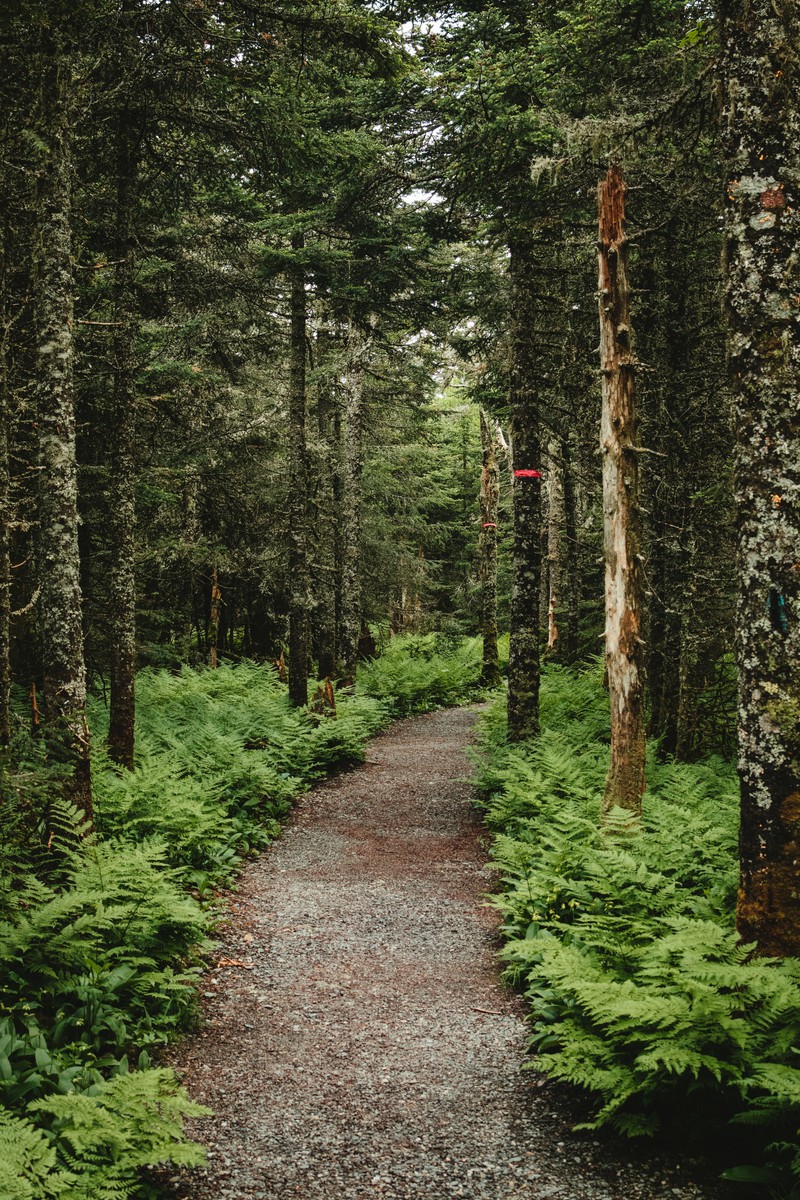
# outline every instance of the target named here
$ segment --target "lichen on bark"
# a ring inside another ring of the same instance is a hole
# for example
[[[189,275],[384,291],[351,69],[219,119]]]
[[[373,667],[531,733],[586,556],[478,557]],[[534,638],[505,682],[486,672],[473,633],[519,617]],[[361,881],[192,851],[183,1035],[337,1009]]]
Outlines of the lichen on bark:
[[[302,262],[304,238],[301,232],[292,236],[292,248],[297,256],[291,271],[291,302],[289,412],[289,530],[288,534],[289,604],[289,697],[295,707],[305,706],[308,701],[309,636],[308,520],[307,507],[308,479],[308,458],[306,434],[306,336],[307,310],[305,288],[305,272]]]
[[[43,34],[40,105],[41,138],[47,148],[41,168],[37,201],[37,239],[35,259],[35,291],[37,326],[37,366],[36,385],[40,466],[38,566],[41,584],[39,619],[42,652],[46,717],[45,730],[51,760],[63,763],[66,773],[65,793],[91,820],[92,812],[80,577],[73,379],[73,298],[74,288],[71,231],[72,166],[71,143],[71,98],[72,66],[69,56],[48,29]]]
[[[800,11],[793,0],[724,0],[721,11],[723,85],[721,119],[727,157],[725,275],[729,367],[737,425],[736,490],[738,517],[738,577],[737,656],[739,679],[738,739],[741,798],[739,932],[765,954],[800,954],[800,887],[797,825],[800,814],[800,722],[786,717],[800,709],[800,325]]]
[[[539,733],[539,605],[541,560],[541,480],[535,476],[515,475],[513,487],[514,537],[508,680],[508,730],[512,742],[533,737]],[[535,291],[537,276],[532,229],[519,229],[509,238],[511,293],[511,324],[510,401],[514,470],[540,471],[541,466],[535,342]]]
[[[355,676],[361,627],[361,545],[363,490],[363,393],[365,361],[369,353],[370,341],[351,325],[348,337],[348,357],[342,425],[341,467],[340,560],[339,673],[345,683],[353,683]]]
[[[481,681],[486,687],[497,688],[502,684],[502,677],[499,664],[497,615],[497,550],[499,490],[499,477],[494,435],[486,411],[480,409],[480,427],[482,450],[482,467],[480,493],[481,530],[480,538],[481,620],[483,652]]]

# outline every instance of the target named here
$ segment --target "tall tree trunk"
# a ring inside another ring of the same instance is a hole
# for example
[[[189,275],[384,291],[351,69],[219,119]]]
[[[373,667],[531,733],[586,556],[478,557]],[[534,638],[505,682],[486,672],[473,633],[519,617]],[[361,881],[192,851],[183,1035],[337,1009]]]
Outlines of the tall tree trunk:
[[[565,554],[564,547],[566,525],[563,476],[564,471],[559,442],[553,438],[548,445],[548,465],[546,485],[547,493],[547,572],[548,582],[547,647],[551,657],[559,657],[561,635],[559,626],[561,618],[563,569]]]
[[[135,496],[136,474],[136,371],[135,344],[137,316],[134,291],[135,247],[133,228],[137,170],[136,134],[134,116],[125,102],[119,116],[117,134],[117,201],[116,205],[114,317],[116,327],[114,341],[114,380],[111,467],[111,639],[110,715],[108,745],[111,759],[131,770],[134,762],[136,638],[136,519]]]
[[[480,544],[481,612],[481,626],[483,646],[483,661],[481,681],[486,687],[495,688],[501,686],[502,678],[499,663],[497,617],[497,535],[499,492],[499,477],[494,437],[487,414],[480,409],[480,427],[483,463],[482,468],[480,496],[481,527]]]
[[[222,605],[222,595],[219,583],[219,575],[216,563],[212,569],[209,617],[209,662],[213,670],[219,666],[219,657],[220,629]]]
[[[561,452],[564,529],[562,546],[561,597],[562,612],[559,628],[559,642],[557,658],[569,666],[576,662],[578,653],[580,582],[578,561],[577,517],[573,460],[567,439],[563,438],[560,445]]]
[[[645,737],[643,683],[643,642],[641,636],[642,581],[639,550],[638,458],[636,445],[635,362],[632,346],[626,237],[624,233],[626,188],[620,168],[614,164],[598,187],[600,348],[602,389],[601,443],[603,474],[605,589],[605,652],[611,711],[611,758],[603,802],[604,814],[615,806],[640,815],[645,784]]]
[[[316,537],[314,637],[319,678],[333,677],[336,669],[336,638],[337,626],[336,593],[337,568],[336,559],[336,500],[335,385],[333,375],[325,370],[329,363],[332,339],[328,331],[320,330],[318,336],[319,355],[318,368],[325,373],[317,387],[317,429],[319,444],[316,496]]]
[[[363,449],[362,444],[363,422],[363,381],[365,345],[360,345],[355,331],[351,331],[351,351],[346,390],[342,432],[342,452],[340,540],[341,591],[339,640],[340,673],[345,683],[352,683],[355,678],[361,623],[361,544]]]
[[[296,707],[306,706],[308,699],[309,641],[308,529],[307,512],[308,480],[308,458],[306,434],[306,336],[307,314],[305,287],[305,272],[299,257],[291,276],[291,298],[289,428],[290,493],[289,498],[289,656],[288,661],[290,702]],[[304,236],[298,233],[292,236],[292,247],[298,256],[304,245]]]
[[[40,454],[39,561],[41,596],[39,605],[46,715],[45,729],[51,758],[67,766],[66,794],[91,820],[92,810],[79,559],[73,379],[73,300],[74,286],[71,237],[72,158],[71,153],[71,60],[48,30],[43,39],[41,101],[41,137],[47,148],[38,194],[36,264],[38,437]]]
[[[541,558],[540,528],[541,520],[539,417],[536,393],[537,365],[534,352],[535,306],[534,301],[535,263],[532,233],[526,230],[509,239],[511,288],[511,340],[510,395],[514,478],[513,493],[514,537],[508,684],[508,737],[513,741],[534,737],[539,733],[539,605]]]
[[[8,251],[9,229],[5,226],[0,265],[0,750],[5,749],[10,742],[10,702],[11,680],[10,644],[11,610],[11,543],[12,507],[9,450],[11,415],[11,403],[8,373]]]
[[[729,335],[729,363],[737,420],[736,488],[738,507],[738,573],[739,767],[741,788],[740,877],[738,926],[741,937],[768,955],[800,955],[800,834],[800,489],[800,263],[797,252],[800,210],[800,11],[793,0],[729,0],[721,6],[725,88],[723,128],[729,160],[726,225],[726,300]]]

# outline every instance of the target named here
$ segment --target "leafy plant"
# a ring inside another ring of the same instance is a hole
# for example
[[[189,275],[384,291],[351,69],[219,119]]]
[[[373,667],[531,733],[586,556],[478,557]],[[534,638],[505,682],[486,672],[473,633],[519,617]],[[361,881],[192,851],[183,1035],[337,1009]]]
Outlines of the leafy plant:
[[[357,691],[360,695],[379,698],[389,706],[392,715],[403,716],[441,706],[463,703],[478,690],[482,664],[480,639],[445,639],[435,634],[421,635],[401,635],[391,639],[381,656],[360,669],[357,680]]]
[[[273,668],[249,663],[212,670],[144,671],[137,685],[137,758],[134,771],[119,771],[101,750],[108,712],[97,700],[93,705],[95,828],[89,832],[81,811],[59,799],[59,777],[44,762],[41,744],[18,733],[14,769],[1,771],[0,856],[0,1099],[8,1110],[0,1122],[0,1200],[56,1196],[108,1200],[139,1195],[138,1168],[160,1161],[196,1162],[200,1151],[181,1137],[182,1116],[199,1114],[168,1074],[151,1068],[148,1050],[167,1041],[193,1020],[201,955],[213,926],[216,888],[228,881],[243,856],[274,838],[293,798],[335,766],[360,761],[369,738],[396,712],[418,710],[467,695],[476,677],[474,644],[408,641],[410,667],[404,671],[404,639],[396,639],[389,657],[366,666],[368,685],[338,697],[335,718],[292,708]]]
[[[731,1117],[763,1125],[765,1141],[794,1136],[800,1105],[800,1077],[794,1049],[800,1042],[800,962],[757,959],[738,940],[733,926],[737,879],[738,788],[734,768],[717,758],[689,765],[649,760],[645,814],[640,829],[624,821],[601,828],[598,818],[607,766],[607,700],[597,665],[578,674],[549,667],[542,686],[543,734],[534,743],[506,746],[500,705],[488,715],[479,774],[487,823],[496,831],[493,853],[503,883],[493,902],[502,913],[507,976],[524,990],[530,1006],[537,1067],[584,1090],[594,1103],[586,1128],[608,1126],[630,1137],[652,1133],[665,1125],[689,1132],[720,1130]]]
[[[46,1197],[62,1197],[66,1200],[123,1200],[141,1194],[137,1178],[142,1167],[168,1162],[183,1166],[197,1165],[204,1160],[203,1148],[184,1139],[183,1119],[208,1114],[208,1110],[190,1101],[169,1070],[151,1069],[129,1074],[123,1073],[85,1093],[72,1092],[35,1101],[27,1106],[28,1118],[0,1112],[0,1200],[42,1200]]]

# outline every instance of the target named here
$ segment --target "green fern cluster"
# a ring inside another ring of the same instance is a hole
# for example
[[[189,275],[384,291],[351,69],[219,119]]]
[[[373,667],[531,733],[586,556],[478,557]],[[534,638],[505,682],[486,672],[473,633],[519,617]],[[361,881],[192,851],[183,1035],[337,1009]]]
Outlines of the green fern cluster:
[[[135,772],[121,774],[98,752],[95,763],[99,831],[106,835],[157,835],[168,845],[171,861],[190,872],[194,884],[204,886],[226,876],[244,854],[267,843],[276,834],[294,796],[336,765],[361,760],[366,741],[387,721],[386,709],[379,700],[346,696],[339,702],[336,719],[319,719],[311,712],[291,708],[285,689],[272,667],[245,663],[204,671],[142,672],[137,681],[137,756]],[[93,714],[93,726],[101,738],[107,715],[103,709]]]
[[[87,1093],[72,1092],[29,1103],[24,1115],[16,1116],[0,1111],[0,1200],[125,1200],[140,1191],[138,1183],[140,1169],[169,1161],[187,1167],[203,1162],[203,1149],[183,1137],[184,1118],[203,1116],[209,1111],[189,1100],[183,1089],[177,1086],[170,1071],[162,1069],[120,1074]]]
[[[81,812],[60,798],[60,773],[46,764],[41,743],[24,735],[21,716],[13,752],[15,767],[0,773],[0,1099],[0,1200],[57,1197],[115,1200],[142,1194],[137,1180],[139,1167],[168,1159],[180,1163],[197,1161],[198,1151],[181,1133],[182,1118],[198,1112],[166,1073],[152,1069],[148,1051],[164,1043],[193,1018],[200,959],[215,917],[208,901],[246,853],[274,837],[293,797],[336,765],[362,760],[367,740],[398,711],[428,707],[465,694],[474,675],[475,644],[446,646],[432,641],[407,641],[429,681],[421,687],[415,665],[402,674],[403,641],[398,639],[385,663],[368,664],[368,686],[338,696],[335,716],[292,709],[273,668],[246,663],[212,670],[144,671],[137,680],[137,755],[135,771],[119,771],[101,751],[108,714],[100,702],[93,704],[95,830],[89,832]]]
[[[403,716],[443,706],[460,704],[473,697],[479,686],[482,664],[482,644],[479,638],[450,639],[436,634],[400,635],[391,639],[381,656],[358,670],[357,693],[364,697],[377,697],[389,705],[392,716]]]
[[[800,963],[751,958],[734,933],[737,864],[738,790],[734,768],[717,758],[690,765],[649,761],[645,815],[640,829],[621,819],[602,830],[598,819],[607,767],[607,700],[597,666],[581,674],[550,668],[543,682],[542,707],[547,727],[534,743],[506,746],[501,712],[489,713],[480,775],[487,821],[496,831],[494,853],[503,886],[493,900],[502,914],[508,977],[523,988],[530,1005],[538,1067],[583,1089],[595,1101],[588,1129],[606,1125],[630,1136],[652,1133],[665,1123],[709,1131],[739,1112],[763,1118],[800,1110],[800,1076],[793,1050],[800,1040]]]

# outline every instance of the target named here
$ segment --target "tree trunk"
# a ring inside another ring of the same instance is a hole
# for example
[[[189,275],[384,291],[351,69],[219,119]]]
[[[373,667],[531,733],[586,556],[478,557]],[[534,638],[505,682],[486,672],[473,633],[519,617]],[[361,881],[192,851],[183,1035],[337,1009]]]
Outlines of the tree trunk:
[[[567,439],[561,439],[561,457],[564,528],[562,546],[561,603],[562,610],[559,631],[558,660],[568,665],[574,665],[578,656],[580,582],[578,562],[577,519],[573,461]]]
[[[219,661],[218,657],[219,651],[221,615],[222,607],[222,596],[219,581],[218,569],[215,564],[212,570],[211,585],[209,632],[210,649],[209,654],[210,666],[214,669],[218,668]]]
[[[342,434],[342,472],[340,534],[341,593],[339,638],[340,674],[345,683],[352,683],[355,678],[361,623],[361,532],[363,451],[362,444],[363,422],[363,356],[366,351],[366,345],[357,346],[355,333],[351,331],[353,343],[346,387],[345,407]]]
[[[92,819],[88,725],[86,721],[86,694],[78,540],[77,485],[73,383],[73,300],[74,286],[71,237],[71,62],[54,37],[45,34],[42,58],[41,135],[47,149],[38,191],[36,265],[38,439],[40,452],[39,561],[41,596],[39,605],[46,716],[45,729],[50,757],[68,767],[65,794]]]
[[[560,622],[561,618],[563,568],[565,555],[564,548],[566,522],[563,477],[564,469],[558,440],[552,439],[548,446],[548,467],[546,483],[547,495],[547,567],[548,585],[547,640],[548,653],[554,658],[559,657]]]
[[[299,260],[292,269],[291,288],[291,343],[289,417],[289,652],[288,662],[290,702],[296,707],[306,706],[308,700],[309,640],[309,613],[307,500],[308,490],[308,458],[306,436],[306,328],[307,318],[304,268]],[[305,247],[302,233],[292,236],[292,248],[297,253]]]
[[[535,313],[534,308],[535,261],[532,234],[525,230],[509,239],[511,288],[511,340],[510,395],[514,478],[513,493],[514,537],[508,682],[508,730],[510,740],[517,741],[536,736],[539,731],[538,695],[539,691],[539,604],[541,557],[540,529],[541,519],[539,419],[536,391],[537,367],[534,352]]]
[[[137,649],[136,624],[136,519],[135,496],[136,474],[136,394],[135,371],[136,306],[134,292],[135,250],[133,226],[137,169],[134,118],[126,103],[122,105],[117,132],[117,201],[116,205],[114,319],[117,326],[114,339],[114,379],[112,433],[110,518],[111,534],[111,634],[110,714],[108,744],[111,759],[128,769],[133,769],[135,728],[135,676]]]
[[[336,593],[337,564],[336,559],[336,489],[335,466],[336,453],[335,436],[335,386],[333,374],[325,372],[317,388],[317,429],[319,441],[318,466],[316,490],[316,554],[314,588],[315,599],[314,618],[314,637],[319,678],[333,677],[336,669],[336,634],[337,630]],[[332,339],[327,330],[320,330],[318,336],[319,356],[318,367],[322,372],[328,366]]]
[[[494,436],[486,413],[480,409],[480,427],[483,462],[480,493],[481,530],[480,541],[481,613],[481,626],[483,645],[483,661],[481,681],[486,687],[497,688],[502,684],[502,677],[499,664],[497,618],[497,535],[499,492],[499,479]]]
[[[9,230],[5,227],[0,264],[0,303],[2,310],[0,317],[0,412],[0,750],[7,748],[10,740],[10,703],[11,681],[10,645],[11,609],[11,540],[12,508],[9,451],[11,416],[11,404],[8,373],[8,248]]]
[[[738,573],[739,767],[741,788],[740,877],[738,926],[741,937],[767,955],[800,955],[800,888],[798,884],[800,797],[800,512],[800,265],[797,252],[800,202],[800,10],[791,0],[728,0],[723,6],[722,40],[725,87],[723,129],[729,161],[726,224],[726,302],[729,337],[729,363],[737,423],[736,486],[738,509]]]
[[[643,642],[641,636],[642,583],[639,550],[639,490],[636,442],[635,361],[632,345],[627,268],[627,242],[624,230],[626,188],[620,167],[612,166],[598,188],[600,349],[602,388],[601,444],[603,471],[605,590],[605,650],[611,712],[611,757],[602,808],[605,814],[616,806],[639,816],[645,787],[645,734],[643,694]]]

